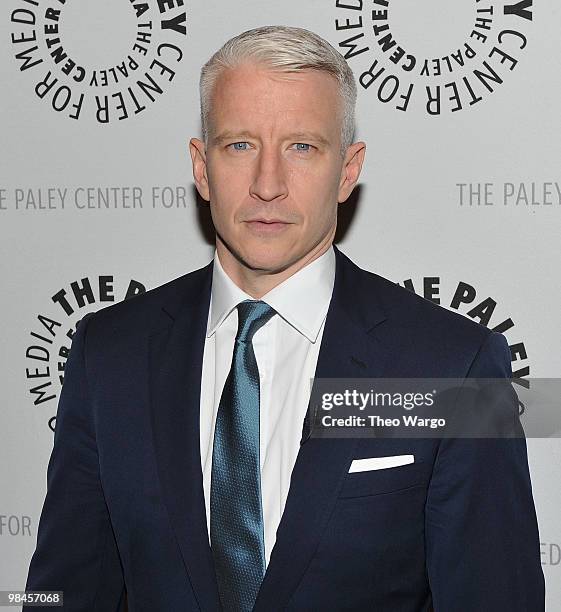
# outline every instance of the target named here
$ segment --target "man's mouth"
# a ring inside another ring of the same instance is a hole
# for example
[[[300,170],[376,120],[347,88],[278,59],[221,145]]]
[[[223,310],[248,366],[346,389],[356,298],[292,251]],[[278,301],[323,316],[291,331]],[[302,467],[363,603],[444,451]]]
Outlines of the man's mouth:
[[[267,233],[269,234],[278,232],[288,227],[291,224],[278,219],[257,218],[246,221],[246,223],[251,230],[256,231],[260,233]]]

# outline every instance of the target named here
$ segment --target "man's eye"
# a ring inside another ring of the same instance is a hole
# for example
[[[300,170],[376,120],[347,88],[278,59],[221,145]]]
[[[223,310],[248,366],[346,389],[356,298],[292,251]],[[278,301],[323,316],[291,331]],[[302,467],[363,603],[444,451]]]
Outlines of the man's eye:
[[[250,146],[248,142],[236,142],[228,145],[228,147],[236,151],[244,151],[248,150]],[[306,143],[295,143],[292,145],[295,150],[303,152],[307,152],[311,150],[312,146]]]

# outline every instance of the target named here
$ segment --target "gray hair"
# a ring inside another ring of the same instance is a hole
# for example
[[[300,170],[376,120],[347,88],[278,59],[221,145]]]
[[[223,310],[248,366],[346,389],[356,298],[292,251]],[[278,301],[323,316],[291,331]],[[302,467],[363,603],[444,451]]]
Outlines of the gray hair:
[[[314,70],[326,72],[336,78],[342,100],[342,109],[343,113],[341,140],[342,154],[353,141],[357,89],[353,73],[343,56],[330,44],[318,35],[306,29],[286,26],[265,26],[246,31],[228,40],[209,60],[202,68],[199,82],[203,141],[207,142],[211,94],[216,81],[223,70],[235,67],[250,59],[280,72],[299,72],[307,70]]]

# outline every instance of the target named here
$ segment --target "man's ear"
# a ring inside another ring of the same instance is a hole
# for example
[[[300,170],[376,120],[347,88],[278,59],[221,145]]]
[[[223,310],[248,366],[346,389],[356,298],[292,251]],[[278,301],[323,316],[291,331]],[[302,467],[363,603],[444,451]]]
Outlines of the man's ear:
[[[350,145],[345,153],[339,186],[338,201],[340,203],[346,201],[352,192],[359,178],[364,160],[367,145],[363,142],[357,142]]]
[[[204,142],[197,138],[192,138],[189,142],[189,148],[192,161],[193,176],[196,187],[200,195],[204,200],[209,201],[210,197],[206,163],[206,154]]]

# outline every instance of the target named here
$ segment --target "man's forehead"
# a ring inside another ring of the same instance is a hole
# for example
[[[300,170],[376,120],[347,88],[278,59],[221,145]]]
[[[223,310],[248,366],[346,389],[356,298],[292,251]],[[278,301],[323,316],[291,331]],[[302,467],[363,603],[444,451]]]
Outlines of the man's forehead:
[[[276,125],[296,134],[300,133],[309,137],[314,136],[317,141],[326,140],[334,122],[332,116],[340,110],[340,102],[336,79],[327,73],[314,70],[287,73],[257,65],[245,65],[224,70],[215,83],[210,111],[216,124],[215,135],[228,136],[234,132],[239,136],[245,131],[249,132],[258,125]]]

